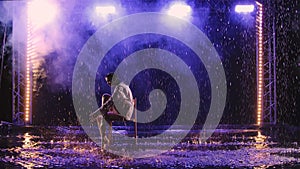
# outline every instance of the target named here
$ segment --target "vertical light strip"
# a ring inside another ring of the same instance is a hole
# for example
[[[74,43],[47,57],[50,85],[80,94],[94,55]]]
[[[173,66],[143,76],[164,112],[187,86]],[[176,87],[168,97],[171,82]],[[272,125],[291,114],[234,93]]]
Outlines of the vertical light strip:
[[[263,76],[264,70],[263,65],[264,67],[263,58],[263,7],[261,3],[257,2],[256,1],[258,13],[256,17],[257,31],[257,46],[258,44],[257,51],[258,49],[257,57],[258,55],[257,62],[257,105],[257,125],[261,125],[262,124],[263,114],[263,99],[264,89],[263,91],[264,80]]]
[[[31,69],[32,71],[31,64],[31,60],[32,58],[35,54],[35,49],[32,36],[32,27],[31,18],[29,10],[31,3],[32,2],[28,2],[27,5],[27,37],[26,60],[25,79],[26,83],[25,84],[25,122],[30,123],[31,123],[31,116],[32,108],[31,110],[32,96],[32,78]]]

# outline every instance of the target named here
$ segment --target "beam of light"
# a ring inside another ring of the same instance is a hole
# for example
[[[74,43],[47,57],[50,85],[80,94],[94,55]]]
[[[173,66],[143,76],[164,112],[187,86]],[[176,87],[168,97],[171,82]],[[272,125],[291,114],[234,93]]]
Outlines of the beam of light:
[[[181,18],[185,18],[191,15],[192,9],[190,6],[184,3],[180,3],[178,2],[171,5],[171,6],[168,10],[168,15],[176,16],[177,17]]]
[[[254,5],[236,5],[235,8],[235,12],[240,13],[250,13],[254,11]]]
[[[96,6],[95,9],[96,14],[99,16],[104,16],[104,17],[111,14],[116,14],[116,8],[113,6]]]
[[[28,2],[28,16],[30,19],[32,23],[32,26],[36,28],[42,27],[49,23],[55,19],[58,13],[58,6],[55,4],[50,0],[35,0]]]
[[[258,48],[257,46],[258,51],[257,56],[258,54],[257,61],[257,76],[258,80],[257,85],[258,83],[257,90],[258,88],[257,97],[257,125],[261,125],[261,124],[263,120],[262,114],[263,110],[263,85],[264,81],[263,74],[264,70],[263,63],[263,12],[262,3],[261,5],[258,1],[257,3],[258,9],[256,18],[257,30],[257,42]]]

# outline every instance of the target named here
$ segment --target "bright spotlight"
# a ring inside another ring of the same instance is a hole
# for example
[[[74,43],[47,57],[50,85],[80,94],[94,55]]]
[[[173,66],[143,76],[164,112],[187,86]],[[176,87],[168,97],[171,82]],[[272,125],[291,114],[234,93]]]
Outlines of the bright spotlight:
[[[235,12],[240,13],[250,13],[254,11],[254,5],[236,5],[235,8]]]
[[[181,18],[183,18],[187,17],[191,14],[192,10],[190,6],[184,3],[177,3],[173,4],[170,8],[169,7],[168,14],[174,16]]]
[[[116,13],[116,8],[113,6],[98,6],[95,8],[97,15],[107,16],[105,15],[114,14]]]
[[[35,1],[28,2],[28,16],[34,26],[41,27],[50,22],[54,20],[58,12],[58,7],[52,2],[54,1],[44,0],[33,0]]]

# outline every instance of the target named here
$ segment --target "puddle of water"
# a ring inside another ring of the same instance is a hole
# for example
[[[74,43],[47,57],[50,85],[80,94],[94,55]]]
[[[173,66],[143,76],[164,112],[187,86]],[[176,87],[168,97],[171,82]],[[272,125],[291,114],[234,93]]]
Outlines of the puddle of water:
[[[287,166],[288,168],[300,166],[300,151],[297,133],[294,138],[275,133],[279,131],[266,129],[262,130],[250,129],[217,129],[211,138],[204,142],[201,142],[200,135],[194,132],[187,137],[181,142],[165,153],[152,157],[140,159],[134,159],[121,157],[101,151],[100,147],[88,138],[88,137],[80,127],[19,127],[14,129],[8,134],[0,136],[0,168],[38,168],[42,167],[69,168],[100,168],[107,167],[111,168],[118,167],[135,167],[146,168],[151,167],[160,168],[177,167],[182,168],[203,167],[246,167],[259,168],[280,167]],[[169,131],[168,139],[153,143],[138,143],[138,145],[151,152],[159,151],[161,148],[170,144],[170,140],[175,139],[180,130]],[[119,147],[128,146],[124,136],[124,140],[118,140],[119,143],[113,145]],[[118,133],[114,131],[113,136]],[[120,133],[127,133],[123,131]]]

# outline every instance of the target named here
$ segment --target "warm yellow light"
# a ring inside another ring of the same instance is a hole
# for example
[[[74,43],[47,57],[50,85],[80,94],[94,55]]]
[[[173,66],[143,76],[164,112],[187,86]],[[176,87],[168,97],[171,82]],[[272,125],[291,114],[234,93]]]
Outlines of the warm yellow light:
[[[261,4],[258,2],[256,2],[257,5],[259,10],[258,13],[258,15],[256,19],[257,21],[258,42],[258,67],[257,65],[258,71],[258,84],[257,103],[257,124],[260,125],[261,123],[262,102],[262,96],[263,72],[263,39],[262,32],[263,34],[262,21],[262,4]]]

